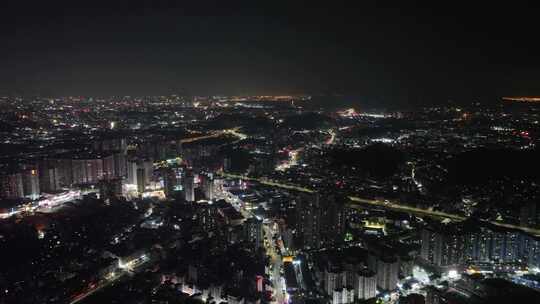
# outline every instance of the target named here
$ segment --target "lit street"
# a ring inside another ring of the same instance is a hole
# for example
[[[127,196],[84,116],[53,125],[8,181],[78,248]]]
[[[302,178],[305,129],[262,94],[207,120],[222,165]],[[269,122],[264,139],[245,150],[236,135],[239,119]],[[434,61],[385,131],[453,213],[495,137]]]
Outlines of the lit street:
[[[281,275],[280,270],[282,266],[282,257],[276,252],[275,247],[275,242],[272,237],[273,233],[272,228],[271,229],[272,224],[264,224],[263,227],[266,240],[265,242],[266,246],[266,251],[270,258],[271,271],[270,275],[271,281],[273,285],[273,297],[275,297],[277,304],[282,304],[285,300],[284,294],[285,286],[283,286],[283,280]]]
[[[145,253],[139,257],[133,259],[126,262],[119,262],[116,268],[108,273],[96,283],[89,285],[86,290],[74,296],[70,302],[70,304],[74,304],[82,301],[88,297],[101,290],[117,282],[122,278],[130,273],[136,271],[150,261],[150,259]]]

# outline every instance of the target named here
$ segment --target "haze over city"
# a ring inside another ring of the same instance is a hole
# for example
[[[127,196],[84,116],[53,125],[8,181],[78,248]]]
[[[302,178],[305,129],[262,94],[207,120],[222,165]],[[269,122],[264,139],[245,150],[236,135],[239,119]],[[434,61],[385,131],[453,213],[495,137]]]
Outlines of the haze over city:
[[[193,95],[244,95],[331,94],[352,95],[392,102],[426,103],[468,98],[478,98],[488,102],[492,97],[540,94],[537,89],[539,62],[535,52],[535,11],[526,5],[518,6],[469,4],[465,6],[450,4],[430,7],[407,4],[396,7],[376,2],[348,6],[344,4],[313,5],[265,3],[227,3],[179,4],[168,1],[149,2],[115,1],[104,5],[97,2],[82,4],[61,1],[55,3],[32,1],[31,5],[25,2],[7,2],[2,4],[2,26],[3,47],[0,54],[2,92],[61,96],[164,95],[186,90]]]

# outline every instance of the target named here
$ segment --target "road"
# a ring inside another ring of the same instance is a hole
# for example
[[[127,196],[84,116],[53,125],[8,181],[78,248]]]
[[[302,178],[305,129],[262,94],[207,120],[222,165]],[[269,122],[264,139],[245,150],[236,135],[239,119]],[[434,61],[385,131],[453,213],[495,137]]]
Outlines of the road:
[[[146,264],[150,259],[145,253],[143,255],[125,262],[125,263],[120,262],[116,268],[110,272],[103,278],[97,283],[89,286],[86,290],[72,297],[69,303],[74,304],[78,303],[100,290],[107,287],[120,279],[129,273],[136,271],[140,267]]]
[[[90,287],[85,291],[73,297],[69,303],[71,304],[75,304],[80,302],[97,292],[119,280],[121,278],[127,273],[124,272],[117,272],[119,273],[114,273],[105,280],[95,285]]]
[[[263,228],[265,239],[265,249],[270,258],[270,264],[272,268],[270,275],[270,277],[273,287],[273,295],[276,301],[272,304],[282,304],[286,303],[286,299],[283,290],[285,290],[284,281],[280,273],[282,266],[282,258],[276,251],[275,241],[273,239],[273,235],[278,232],[273,230],[274,221],[269,221],[271,222],[263,224]],[[217,194],[217,197],[223,198],[242,214],[246,218],[254,217],[255,215],[244,207],[242,202],[231,200],[230,196],[221,194]]]
[[[415,207],[405,204],[399,204],[399,203],[386,200],[379,200],[369,199],[353,196],[349,196],[351,206],[368,205],[374,206],[396,211],[436,218],[444,218],[459,221],[467,219],[465,216]],[[308,193],[314,193],[315,191],[304,187],[282,183],[261,178],[256,178],[239,175],[225,173],[221,173],[222,176],[230,178],[236,178],[258,182],[261,184],[291,190]],[[485,221],[496,226],[512,229],[520,230],[536,236],[540,236],[540,229],[529,228],[511,224],[495,221]]]
[[[282,304],[285,302],[283,281],[280,272],[282,265],[282,259],[280,255],[276,252],[275,247],[275,243],[272,237],[273,234],[271,226],[268,224],[263,225],[266,241],[266,251],[270,257],[270,264],[272,265],[271,278],[272,283],[274,292],[273,293],[277,304]]]
[[[336,137],[336,132],[334,130],[330,129],[328,131],[329,135],[330,133],[330,138],[327,140],[325,142],[326,145],[330,145],[334,144]]]
[[[10,217],[15,215],[20,216],[32,215],[36,213],[52,213],[56,212],[64,207],[66,203],[75,201],[82,198],[84,194],[92,193],[96,193],[98,189],[88,190],[84,191],[76,190],[71,190],[58,194],[45,194],[40,198],[34,202],[19,206],[15,209],[13,209],[5,213],[0,213],[0,219],[6,219]]]
[[[215,138],[216,138],[225,134],[230,134],[235,136],[239,138],[240,139],[244,139],[247,137],[245,134],[238,132],[240,129],[240,127],[236,127],[236,128],[217,131],[213,131],[212,133],[208,135],[204,135],[196,137],[182,139],[180,142],[183,143],[188,143],[206,139]]]
[[[284,184],[279,182],[274,181],[263,178],[255,178],[247,176],[227,173],[221,172],[223,173],[217,173],[220,175],[227,178],[235,178],[244,180],[257,182],[264,185],[277,187],[280,188],[302,192],[309,193],[314,193],[316,192],[312,190],[305,187],[300,187],[302,186]]]

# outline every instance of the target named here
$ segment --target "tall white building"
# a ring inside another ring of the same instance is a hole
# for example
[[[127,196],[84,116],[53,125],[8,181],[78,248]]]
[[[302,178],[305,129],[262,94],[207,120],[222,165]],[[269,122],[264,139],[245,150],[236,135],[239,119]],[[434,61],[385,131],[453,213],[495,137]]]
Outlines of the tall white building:
[[[332,295],[334,291],[334,290],[338,289],[342,287],[343,278],[343,274],[341,270],[337,269],[326,269],[324,274],[325,290],[328,295]]]
[[[145,183],[146,177],[146,170],[143,168],[137,168],[136,172],[137,174],[137,179],[136,177],[137,183],[137,190],[139,194],[141,194],[145,191],[146,185],[146,181]]]
[[[396,287],[398,282],[399,264],[397,259],[393,258],[388,258],[384,257],[377,260],[377,285],[380,289],[387,290],[394,290]]]
[[[137,185],[137,171],[138,165],[137,167],[137,162],[133,160],[129,160],[127,163],[127,183],[130,184]]]
[[[24,196],[33,200],[38,199],[40,195],[39,177],[37,169],[33,168],[31,169],[25,170],[22,176],[23,184]]]
[[[374,272],[367,270],[356,273],[355,295],[357,299],[370,299],[376,297],[377,288],[376,290],[377,282],[377,277]]]
[[[213,200],[214,198],[214,181],[212,177],[213,176],[204,175],[203,177],[202,184],[202,188],[206,199],[209,200]]]
[[[45,192],[52,192],[57,191],[61,189],[60,184],[60,173],[58,167],[52,167],[40,166],[39,171],[39,175],[40,189]]]
[[[354,296],[355,292],[354,289],[350,288],[337,288],[339,289],[335,289],[332,293],[332,304],[347,304],[354,303],[355,298]]]
[[[192,172],[187,172],[185,177],[184,178],[183,187],[184,191],[185,199],[188,202],[194,202],[195,200],[195,193],[194,189],[195,185],[194,176]]]
[[[145,160],[142,165],[145,171],[145,184],[150,184],[151,181],[153,176],[153,162],[150,160]]]
[[[303,248],[319,248],[321,244],[320,232],[321,224],[321,220],[320,199],[319,194],[306,195],[301,196],[298,202],[297,208],[298,212],[298,232],[301,238]],[[327,293],[331,294],[332,289]]]

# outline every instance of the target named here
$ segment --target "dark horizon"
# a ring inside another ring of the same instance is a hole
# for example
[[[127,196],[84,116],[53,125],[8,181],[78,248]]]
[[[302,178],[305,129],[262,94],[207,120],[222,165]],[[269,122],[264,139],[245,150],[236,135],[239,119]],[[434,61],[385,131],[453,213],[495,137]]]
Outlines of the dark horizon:
[[[160,3],[149,6],[132,2],[107,6],[75,7],[71,4],[58,2],[27,5],[8,3],[2,4],[3,27],[0,31],[5,47],[0,50],[0,94],[11,94],[63,96],[164,95],[186,91],[193,95],[225,95],[339,94],[406,104],[445,102],[449,100],[486,101],[498,100],[503,96],[540,95],[540,61],[535,53],[533,9],[527,6],[501,7],[494,5],[488,8],[473,5],[435,8],[407,6],[399,7],[368,5],[349,7],[334,4],[330,7],[272,6],[177,5]]]

